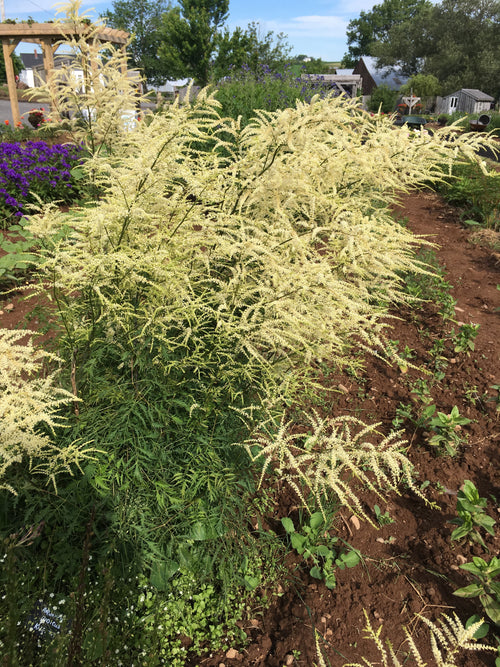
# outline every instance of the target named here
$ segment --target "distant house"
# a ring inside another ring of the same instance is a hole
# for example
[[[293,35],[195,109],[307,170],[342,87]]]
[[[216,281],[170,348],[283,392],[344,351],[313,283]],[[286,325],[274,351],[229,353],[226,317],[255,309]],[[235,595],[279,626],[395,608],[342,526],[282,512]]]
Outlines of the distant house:
[[[20,57],[25,68],[19,73],[19,80],[31,88],[38,84],[35,83],[35,73],[38,67],[43,67],[43,57],[35,48],[34,53],[21,53]]]
[[[362,56],[356,65],[353,70],[353,74],[359,74],[362,78],[362,91],[364,96],[370,96],[376,88],[382,85],[386,85],[392,90],[398,91],[408,80],[408,77],[404,75],[401,71],[392,67],[377,67],[377,59],[369,56]]]
[[[476,89],[462,89],[442,98],[438,98],[436,105],[436,111],[439,113],[452,113],[456,111],[466,113],[479,113],[490,110],[494,105],[495,101],[493,97]]]
[[[41,81],[45,81],[46,77],[44,66],[43,54],[38,53],[35,48],[34,53],[21,53],[20,57],[24,64],[24,68],[19,75],[20,80],[31,88],[40,86]],[[75,60],[75,56],[71,54],[65,54],[61,53],[54,56],[54,65],[56,69],[64,66],[70,67]],[[83,71],[80,66],[75,66],[72,72],[76,79],[83,81]]]

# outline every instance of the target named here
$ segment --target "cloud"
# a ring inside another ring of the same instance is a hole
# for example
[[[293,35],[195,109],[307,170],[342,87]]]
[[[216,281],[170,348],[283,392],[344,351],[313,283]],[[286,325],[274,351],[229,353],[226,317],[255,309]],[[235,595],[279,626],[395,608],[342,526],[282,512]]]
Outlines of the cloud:
[[[346,31],[348,21],[341,17],[328,15],[323,16],[319,15],[293,17],[285,21],[267,20],[258,20],[264,31],[270,30],[276,33],[285,33],[289,38],[299,37],[334,38],[340,35],[344,36]]]

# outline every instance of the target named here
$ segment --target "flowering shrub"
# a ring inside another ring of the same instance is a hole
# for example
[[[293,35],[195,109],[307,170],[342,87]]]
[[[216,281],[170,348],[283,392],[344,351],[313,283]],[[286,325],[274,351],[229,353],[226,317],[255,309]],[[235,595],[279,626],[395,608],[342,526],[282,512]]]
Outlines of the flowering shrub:
[[[44,141],[29,141],[25,144],[13,143],[0,143],[0,210],[4,217],[20,217],[24,215],[27,204],[41,201],[45,203],[58,200],[68,203],[75,200],[80,194],[75,181],[71,174],[71,169],[81,163],[81,148],[77,146],[59,145],[50,146]]]
[[[312,78],[297,76],[292,70],[291,65],[286,65],[283,71],[271,71],[267,65],[260,65],[260,72],[256,75],[246,64],[219,84],[219,89],[216,94],[216,98],[223,106],[222,114],[236,118],[241,115],[243,127],[255,114],[255,109],[262,109],[268,111],[275,111],[289,107],[293,107],[297,101],[309,101],[317,93],[324,97],[328,91],[321,77]]]

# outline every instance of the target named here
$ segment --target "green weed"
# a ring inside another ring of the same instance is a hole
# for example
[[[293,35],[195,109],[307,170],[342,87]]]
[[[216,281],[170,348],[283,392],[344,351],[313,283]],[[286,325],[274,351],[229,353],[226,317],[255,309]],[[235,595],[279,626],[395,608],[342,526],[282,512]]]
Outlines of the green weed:
[[[352,548],[346,551],[338,548],[339,538],[329,536],[327,532],[327,525],[322,512],[316,512],[309,516],[308,521],[303,523],[296,529],[293,522],[288,516],[281,519],[282,524],[289,536],[291,545],[304,560],[312,562],[310,569],[310,575],[315,578],[324,580],[326,587],[333,590],[336,586],[335,568],[343,569],[355,567],[360,562],[360,555],[358,551]]]
[[[500,581],[498,581],[500,574],[500,558],[492,557],[488,563],[480,557],[475,556],[472,561],[459,566],[464,570],[471,573],[476,582],[453,592],[453,594],[459,597],[468,598],[478,597],[485,612],[496,625],[500,625]]]
[[[487,547],[477,528],[482,528],[491,535],[495,535],[494,527],[495,521],[484,510],[487,505],[487,499],[480,497],[477,489],[471,481],[467,480],[464,483],[463,488],[458,491],[456,509],[458,516],[449,522],[459,526],[452,532],[451,539],[458,541],[466,537],[471,540],[480,544],[485,548]]]

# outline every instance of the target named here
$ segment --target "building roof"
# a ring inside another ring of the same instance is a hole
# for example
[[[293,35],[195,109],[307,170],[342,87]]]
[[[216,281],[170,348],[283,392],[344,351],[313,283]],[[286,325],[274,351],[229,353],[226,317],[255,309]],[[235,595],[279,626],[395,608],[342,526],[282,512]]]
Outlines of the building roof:
[[[465,88],[446,96],[447,97],[451,97],[456,96],[460,93],[464,94],[472,98],[476,101],[480,101],[493,102],[495,101],[493,97],[477,89],[467,89]]]
[[[24,69],[44,69],[44,63],[43,54],[39,53],[35,50],[35,53],[21,53],[20,56],[24,65]],[[58,67],[71,65],[76,59],[76,55],[69,53],[60,53],[54,55],[54,65]]]
[[[40,53],[34,52],[36,53],[23,53],[19,54],[22,61],[25,69],[33,69],[40,65],[43,66],[43,55]]]
[[[408,77],[400,70],[392,67],[386,66],[378,68],[377,65],[377,59],[370,56],[362,56],[361,58],[374,81],[377,86],[386,85],[392,90],[397,90],[408,81]]]

